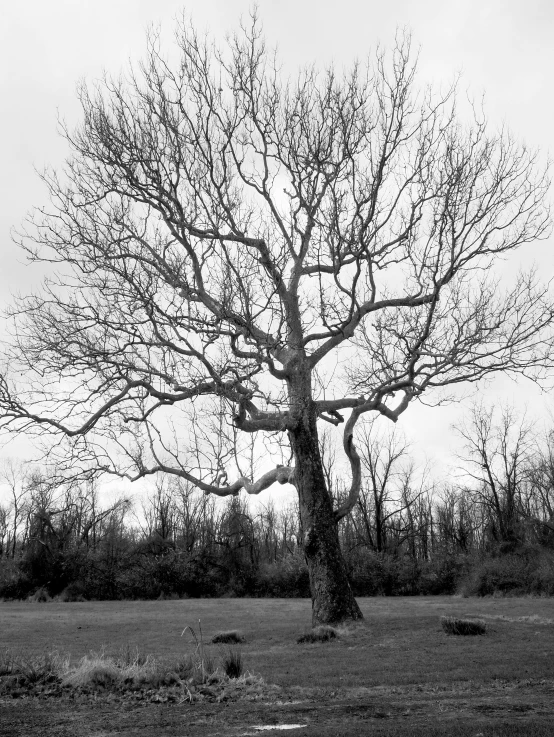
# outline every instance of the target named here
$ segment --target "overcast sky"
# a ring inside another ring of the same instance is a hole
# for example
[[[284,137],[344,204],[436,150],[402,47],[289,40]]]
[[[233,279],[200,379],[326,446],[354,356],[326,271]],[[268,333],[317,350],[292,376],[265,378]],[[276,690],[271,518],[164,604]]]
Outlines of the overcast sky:
[[[458,72],[462,73],[461,90],[468,89],[475,98],[485,92],[487,113],[493,126],[506,122],[516,136],[546,153],[554,150],[554,99],[552,77],[554,66],[554,4],[548,0],[398,0],[394,2],[345,0],[334,2],[318,0],[260,0],[258,5],[267,40],[278,48],[289,69],[307,63],[342,65],[366,56],[377,41],[391,45],[396,27],[410,27],[416,45],[420,47],[421,80],[447,84]],[[0,209],[0,303],[6,305],[14,291],[25,291],[38,280],[32,267],[27,267],[10,238],[10,228],[19,225],[28,209],[44,200],[44,190],[33,169],[47,165],[60,166],[68,150],[56,131],[58,113],[72,124],[79,120],[74,88],[80,78],[97,79],[104,69],[115,74],[130,60],[143,55],[145,31],[150,24],[160,24],[168,35],[184,4],[172,0],[27,0],[2,4],[0,15],[1,184]],[[459,419],[461,407],[429,410],[410,408],[401,420],[422,451],[438,461],[447,454],[452,440],[450,425]],[[253,4],[248,0],[190,0],[185,7],[197,26],[221,38]],[[546,416],[554,403],[532,387],[503,380],[485,390],[488,396],[529,405],[530,414]],[[521,252],[526,263],[537,261],[545,278],[554,276],[553,240]],[[0,450],[0,456],[20,452],[23,446]]]

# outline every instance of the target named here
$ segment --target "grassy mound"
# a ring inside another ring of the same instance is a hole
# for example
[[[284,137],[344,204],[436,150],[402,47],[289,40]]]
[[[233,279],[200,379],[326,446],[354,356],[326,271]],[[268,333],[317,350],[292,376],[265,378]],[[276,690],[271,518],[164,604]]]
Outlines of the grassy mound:
[[[467,636],[478,635],[482,635],[486,634],[486,626],[485,621],[473,619],[465,619],[453,617],[442,616],[440,620],[442,628],[447,634],[454,635],[463,635]]]
[[[238,631],[234,630],[219,632],[214,635],[211,641],[214,644],[240,644],[245,642],[245,638]]]

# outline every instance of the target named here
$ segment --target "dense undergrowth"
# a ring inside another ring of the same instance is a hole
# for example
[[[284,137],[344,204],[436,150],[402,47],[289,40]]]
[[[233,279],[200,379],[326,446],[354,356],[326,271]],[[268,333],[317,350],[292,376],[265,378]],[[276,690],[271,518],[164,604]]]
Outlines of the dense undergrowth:
[[[0,506],[0,598],[15,599],[58,597],[65,601],[217,597],[310,597],[309,578],[302,545],[303,537],[297,506],[277,508],[269,505],[254,512],[243,498],[233,496],[221,504],[178,481],[162,482],[143,504],[141,514],[129,501],[121,499],[102,509],[94,486],[61,483],[57,478],[22,472],[11,476],[12,502]],[[479,489],[445,487],[438,491],[413,488],[413,478],[400,466],[393,475],[398,487],[389,488],[392,471],[404,451],[392,442],[385,448],[372,444],[364,463],[376,463],[372,485],[367,480],[354,511],[339,523],[339,537],[355,596],[387,596],[459,594],[466,595],[554,595],[554,432],[542,457],[525,460],[515,485],[498,473],[493,487],[483,482]],[[340,481],[330,483],[340,504]]]
[[[81,560],[71,573],[65,566],[59,573],[49,570],[47,576],[35,574],[24,559],[9,561],[0,566],[0,597],[7,599],[33,598],[40,601],[56,598],[66,601],[125,599],[143,599],[232,596],[239,597],[310,597],[307,567],[300,553],[290,555],[282,560],[256,567],[246,562],[242,565],[236,563],[232,576],[220,565],[210,566],[209,561],[188,559],[172,550],[163,555],[135,559],[131,556],[117,566],[108,580],[95,558]],[[554,595],[554,553],[545,549],[523,546],[513,552],[484,556],[471,555],[420,561],[408,557],[374,553],[362,550],[348,556],[351,583],[356,596],[387,596],[461,594],[467,596],[512,595]]]

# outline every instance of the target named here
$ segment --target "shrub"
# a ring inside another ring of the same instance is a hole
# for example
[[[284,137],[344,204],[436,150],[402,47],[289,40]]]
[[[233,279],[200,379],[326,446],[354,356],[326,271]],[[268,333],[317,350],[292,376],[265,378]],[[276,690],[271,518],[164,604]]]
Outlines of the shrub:
[[[488,596],[500,594],[507,595],[538,594],[547,595],[554,594],[554,556],[548,551],[530,546],[522,546],[517,552],[484,559],[475,564],[460,584],[459,591],[463,596]]]
[[[547,551],[542,549],[537,557],[535,565],[529,575],[528,583],[530,593],[540,595],[554,595],[554,556],[551,551]]]
[[[27,576],[22,572],[19,559],[13,559],[5,557],[0,557],[0,598],[9,599],[25,599],[35,588]]]
[[[418,593],[422,595],[433,595],[454,594],[457,588],[458,582],[463,574],[467,570],[468,562],[467,556],[459,555],[451,556],[438,556],[430,561],[422,561],[418,589]]]
[[[77,581],[76,582],[70,583],[57,597],[60,602],[86,602],[86,590],[84,585],[81,582]]]
[[[240,644],[245,642],[245,638],[239,633],[235,630],[220,632],[213,636],[211,642],[214,644]]]
[[[296,640],[298,644],[306,643],[327,642],[337,638],[338,634],[336,629],[327,625],[321,625],[314,628],[309,632],[302,635]]]
[[[443,616],[440,621],[443,629],[447,634],[454,635],[484,635],[486,632],[486,625],[482,620],[472,619],[464,619],[460,618]]]
[[[262,564],[259,569],[255,581],[255,594],[259,596],[278,597],[310,597],[309,573],[303,554],[299,551],[274,562]]]
[[[421,574],[422,562],[414,560],[408,556],[373,551],[367,548],[361,548],[353,551],[348,558],[349,575],[355,596],[394,595],[416,595],[422,593]],[[437,578],[433,574],[431,578]]]
[[[33,594],[28,597],[28,601],[44,603],[52,600],[48,592],[45,587],[39,587]]]

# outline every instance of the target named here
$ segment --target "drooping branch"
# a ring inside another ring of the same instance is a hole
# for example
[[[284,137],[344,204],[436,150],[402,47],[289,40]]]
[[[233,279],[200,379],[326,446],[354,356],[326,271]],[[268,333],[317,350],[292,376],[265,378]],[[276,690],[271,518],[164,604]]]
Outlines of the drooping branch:
[[[244,475],[231,484],[225,485],[207,483],[182,468],[170,466],[158,461],[156,464],[147,468],[143,467],[135,474],[131,474],[121,471],[116,471],[112,468],[106,467],[103,470],[111,474],[134,481],[154,474],[161,473],[185,479],[207,494],[213,494],[220,497],[235,496],[242,490],[251,495],[257,495],[275,483],[295,485],[295,469],[283,466],[278,466],[264,474],[254,481]],[[219,478],[224,479],[226,474],[222,474]]]

